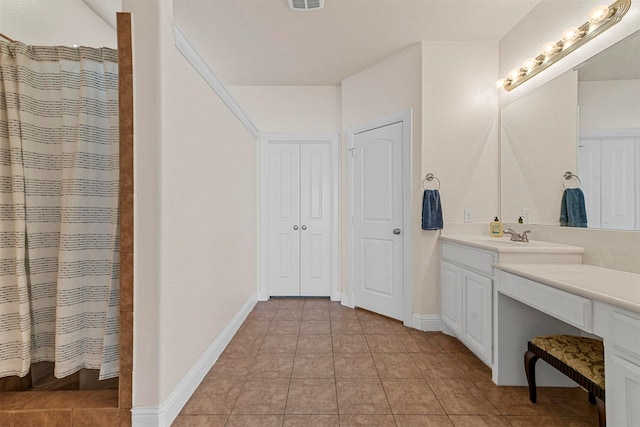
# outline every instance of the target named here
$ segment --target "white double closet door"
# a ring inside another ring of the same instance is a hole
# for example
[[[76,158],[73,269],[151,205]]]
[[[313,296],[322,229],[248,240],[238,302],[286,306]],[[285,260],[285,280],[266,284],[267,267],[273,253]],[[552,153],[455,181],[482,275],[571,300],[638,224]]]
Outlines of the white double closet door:
[[[580,176],[585,197],[588,227],[608,229],[640,230],[640,179],[637,172],[640,161],[640,137],[628,137],[581,138],[579,143],[578,162],[578,175]]]
[[[268,247],[267,275],[269,296],[330,296],[331,288],[331,258],[332,206],[331,147],[329,143],[282,143],[270,142],[267,149],[267,228]]]

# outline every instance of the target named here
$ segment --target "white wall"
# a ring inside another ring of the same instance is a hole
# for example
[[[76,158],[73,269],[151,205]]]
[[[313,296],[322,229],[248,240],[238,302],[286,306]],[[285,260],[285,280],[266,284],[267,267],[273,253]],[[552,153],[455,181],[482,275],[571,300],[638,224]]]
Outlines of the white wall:
[[[613,80],[611,81],[582,81],[578,83],[579,124],[580,132],[586,132],[640,128],[640,95],[640,80]]]
[[[256,142],[236,118],[216,96],[174,47],[171,26],[173,11],[171,2],[124,1],[124,10],[132,12],[133,32],[135,131],[135,233],[134,380],[134,409],[163,407],[208,347],[213,343],[244,303],[256,295],[256,197]]]
[[[347,144],[345,131],[350,127],[395,114],[409,108],[413,108],[412,129],[413,177],[413,213],[414,217],[413,232],[415,237],[420,231],[419,217],[422,203],[418,200],[420,188],[422,116],[422,53],[420,44],[416,44],[357,74],[342,81],[342,125],[343,145]],[[346,157],[343,156],[342,175],[342,211],[343,215],[342,230],[342,288],[344,292],[349,288],[349,258],[347,243],[349,236],[347,225],[348,219]],[[421,263],[419,249],[414,238],[414,272]],[[414,274],[414,297],[416,292],[417,275]],[[414,313],[417,308],[414,303]],[[340,151],[345,152],[344,148]]]
[[[157,71],[160,65],[161,40],[158,24],[159,9],[150,6],[149,2],[124,1],[122,9],[132,13],[132,31],[134,79],[134,251],[134,343],[133,406],[159,406],[160,362],[160,329],[160,285],[161,205],[161,127],[156,125],[162,113],[160,102],[161,75]]]
[[[339,86],[229,86],[227,89],[261,132],[280,133],[313,133],[340,132],[340,110],[341,94]]]
[[[423,73],[422,78],[423,134],[420,180],[428,172],[434,173],[441,181],[441,192],[445,231],[455,223],[464,222],[464,208],[472,208],[474,222],[489,223],[498,212],[498,194],[497,189],[499,177],[498,158],[498,96],[493,84],[497,71],[497,42],[422,42]],[[440,255],[438,233],[420,230],[417,235],[420,258],[414,266],[420,291],[415,294],[414,307],[419,314],[438,314],[440,309],[439,285]],[[422,197],[419,193],[417,203],[421,203]]]
[[[31,45],[60,45],[71,46],[75,43],[80,46],[101,47],[117,48],[117,40],[116,31],[100,18],[80,0],[0,0],[0,32],[13,39]]]

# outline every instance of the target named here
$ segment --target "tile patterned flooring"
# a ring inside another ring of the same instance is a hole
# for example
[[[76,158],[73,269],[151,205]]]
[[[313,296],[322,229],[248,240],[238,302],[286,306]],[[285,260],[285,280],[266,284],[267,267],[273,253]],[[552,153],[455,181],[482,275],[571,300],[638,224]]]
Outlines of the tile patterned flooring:
[[[579,389],[539,388],[537,404],[529,403],[527,387],[497,387],[491,380],[491,371],[457,340],[439,332],[422,332],[404,327],[401,323],[367,311],[350,309],[324,299],[272,299],[257,304],[212,369],[173,423],[173,427],[298,426],[490,426],[494,427],[511,426],[596,426],[598,422],[596,408],[588,403],[586,392]]]
[[[121,415],[130,416],[127,409],[124,415],[118,407],[118,390],[114,389],[107,390],[81,390],[37,391],[5,392],[0,394],[0,427],[26,427],[30,426],[45,427],[51,426],[56,427],[68,426],[81,427],[119,427]]]

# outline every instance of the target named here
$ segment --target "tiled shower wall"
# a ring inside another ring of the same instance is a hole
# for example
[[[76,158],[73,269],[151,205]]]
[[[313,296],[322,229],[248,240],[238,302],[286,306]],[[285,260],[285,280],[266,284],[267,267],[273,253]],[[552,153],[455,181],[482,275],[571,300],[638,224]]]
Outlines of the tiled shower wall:
[[[133,136],[134,131],[133,120],[133,80],[131,26],[131,13],[117,13],[117,23],[119,62],[119,116],[120,138],[120,238],[121,242],[120,303],[120,368],[119,391],[120,426],[131,426],[133,350],[133,269],[134,251],[133,253],[134,189]]]

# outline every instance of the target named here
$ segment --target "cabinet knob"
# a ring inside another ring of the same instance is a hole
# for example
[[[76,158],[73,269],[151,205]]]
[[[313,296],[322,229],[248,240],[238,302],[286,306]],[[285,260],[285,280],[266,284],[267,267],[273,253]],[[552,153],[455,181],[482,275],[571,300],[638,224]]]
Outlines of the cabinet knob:
[[[298,230],[298,226],[296,225],[295,225],[292,227],[294,228],[292,229],[297,231]]]
[[[397,235],[401,234],[401,230],[399,228],[395,228],[393,231],[393,234]]]
[[[306,230],[307,228],[307,226],[306,225],[302,225],[301,229],[302,227],[302,230]]]

